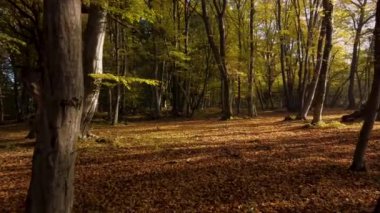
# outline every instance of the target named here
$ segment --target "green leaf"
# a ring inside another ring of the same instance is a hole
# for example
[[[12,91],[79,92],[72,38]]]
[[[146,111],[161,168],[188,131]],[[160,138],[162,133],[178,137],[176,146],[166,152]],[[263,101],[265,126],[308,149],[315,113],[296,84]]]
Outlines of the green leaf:
[[[108,73],[103,73],[105,74],[89,74],[90,77],[96,80],[102,80],[101,84],[108,87],[113,87],[116,85],[122,85],[126,87],[126,88],[130,90],[131,88],[131,84],[136,83],[142,84],[146,84],[152,86],[158,86],[160,82],[158,80],[139,78],[135,77],[131,77],[119,76]]]

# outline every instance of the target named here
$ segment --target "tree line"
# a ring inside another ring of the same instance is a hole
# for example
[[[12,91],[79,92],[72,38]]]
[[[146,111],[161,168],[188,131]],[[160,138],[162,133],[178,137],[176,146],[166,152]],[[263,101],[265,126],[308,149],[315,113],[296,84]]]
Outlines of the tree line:
[[[355,109],[367,100],[371,84],[373,69],[370,65],[373,60],[373,50],[374,0],[339,0],[334,3],[334,9],[320,0],[305,1],[295,0],[279,0],[275,1],[257,0],[193,1],[189,0],[125,1],[110,1],[100,0],[84,2],[82,9],[83,22],[87,25],[83,28],[85,85],[86,99],[85,113],[89,118],[83,119],[89,121],[98,105],[94,103],[99,99],[99,111],[107,112],[109,121],[116,124],[128,114],[143,113],[155,118],[167,115],[192,117],[196,111],[208,108],[221,108],[221,119],[229,119],[234,115],[256,116],[258,110],[284,109],[297,115],[297,119],[305,119],[313,105],[320,109],[313,112],[314,121],[318,122],[323,106]],[[23,0],[11,1],[5,0],[1,14],[2,36],[2,62],[0,106],[1,121],[8,119],[23,120],[36,109],[36,102],[31,88],[38,77],[41,64],[43,8],[41,0]]]

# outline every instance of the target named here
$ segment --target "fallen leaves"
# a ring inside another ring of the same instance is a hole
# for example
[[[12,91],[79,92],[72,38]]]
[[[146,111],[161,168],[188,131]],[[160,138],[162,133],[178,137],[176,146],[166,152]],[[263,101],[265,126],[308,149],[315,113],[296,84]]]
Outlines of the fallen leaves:
[[[369,173],[353,173],[348,170],[360,125],[347,125],[335,127],[303,129],[304,122],[282,122],[283,114],[268,113],[256,119],[242,119],[225,122],[210,120],[146,122],[114,127],[102,125],[96,126],[94,133],[111,141],[107,143],[98,143],[94,141],[85,141],[78,144],[79,153],[76,167],[75,212],[95,211],[100,212],[175,212],[323,212],[371,212],[379,193],[380,161],[380,144],[371,141],[367,156]],[[17,141],[13,149],[0,148],[0,210],[5,211],[22,211],[30,176],[32,148],[17,146]],[[16,126],[10,128],[0,129],[0,143],[8,143],[21,137],[20,128]],[[380,132],[377,126],[372,138],[380,138]],[[328,122],[339,118],[340,114],[327,117]]]

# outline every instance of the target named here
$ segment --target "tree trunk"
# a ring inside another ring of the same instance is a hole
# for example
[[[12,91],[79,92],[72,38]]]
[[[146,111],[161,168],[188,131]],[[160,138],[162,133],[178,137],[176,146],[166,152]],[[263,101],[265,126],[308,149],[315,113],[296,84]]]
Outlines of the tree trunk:
[[[119,114],[121,95],[121,85],[117,85],[116,88],[116,98],[115,102],[113,118],[112,123],[112,125],[115,125],[119,123]]]
[[[83,61],[84,77],[85,93],[83,106],[83,110],[81,122],[81,128],[80,135],[83,139],[89,136],[90,124],[97,107],[100,90],[100,84],[99,80],[95,80],[88,76],[93,73],[98,74],[103,73],[103,51],[104,41],[106,33],[106,11],[99,6],[95,5],[91,5],[87,24],[85,33],[84,42]]]
[[[323,22],[325,26],[326,30],[326,36],[323,57],[319,79],[315,96],[315,101],[313,117],[312,124],[316,124],[322,120],[322,112],[326,94],[327,78],[330,60],[331,51],[332,47],[332,36],[333,30],[332,21],[333,7],[332,0],[323,0],[322,4],[324,9],[324,20]]]
[[[300,102],[300,110],[302,110],[304,106],[305,100],[307,93],[307,89],[308,81],[310,73],[310,54],[313,43],[314,34],[314,30],[317,25],[317,21],[319,16],[319,12],[318,12],[320,5],[320,1],[322,0],[314,0],[310,8],[310,14],[308,19],[306,19],[307,27],[307,33],[306,44],[304,50],[303,72],[301,84],[299,85],[300,97],[299,96]],[[305,16],[307,16],[306,12],[306,8],[305,11]]]
[[[222,116],[222,120],[227,120],[231,118],[232,114],[232,104],[230,91],[230,87],[229,76],[226,63],[226,43],[225,20],[225,14],[227,7],[227,0],[223,0],[219,5],[214,0],[214,7],[216,10],[217,16],[217,20],[219,35],[219,47],[217,46],[212,32],[212,28],[210,22],[207,12],[206,0],[202,0],[202,17],[204,21],[207,35],[210,47],[212,51],[219,70],[221,76],[222,90],[221,95],[222,93],[222,110],[223,108]]]
[[[350,69],[350,73],[348,93],[348,102],[349,100],[348,107],[350,109],[355,109],[356,105],[355,96],[354,89],[355,91],[355,75],[357,75],[358,64],[359,62],[360,42],[360,38],[362,33],[362,29],[366,22],[367,22],[372,18],[370,17],[365,18],[365,13],[366,13],[365,9],[367,2],[367,0],[363,0],[365,1],[359,1],[359,4],[354,4],[359,10],[359,16],[358,20],[353,19],[355,30],[355,36],[354,40],[352,57]]]
[[[0,85],[0,123],[1,125],[4,121],[4,108],[3,97],[2,88]]]
[[[121,72],[120,71],[121,65],[120,61],[121,39],[121,32],[120,28],[119,23],[116,22],[115,25],[115,32],[114,36],[115,36],[114,40],[115,50],[115,57],[116,71],[116,75],[119,76],[120,76]],[[119,114],[121,95],[121,85],[119,84],[117,85],[116,86],[116,98],[114,108],[114,112],[112,121],[112,125],[114,125],[118,124],[119,120]]]
[[[354,45],[353,48],[352,59],[350,69],[348,94],[348,101],[349,101],[348,105],[348,109],[355,109],[356,105],[354,90],[355,90],[355,84],[354,86],[355,80],[355,75],[357,71],[359,57],[358,56],[358,49],[360,40],[361,28],[358,28],[355,33]]]
[[[32,174],[27,201],[27,212],[71,212],[73,207],[74,177],[74,169],[76,153],[75,146],[80,129],[80,125],[84,92],[83,87],[82,50],[81,7],[81,1],[77,0],[44,0],[45,39],[46,45],[44,49],[45,54],[43,62],[44,70],[44,74],[40,101],[41,105],[38,121],[38,128],[36,144],[33,156]]]
[[[112,88],[108,88],[108,121],[111,122],[112,122],[113,116],[114,112],[113,114],[113,101]]]
[[[299,119],[306,120],[307,118],[308,113],[313,102],[317,87],[319,80],[320,70],[321,72],[322,59],[323,43],[326,36],[326,32],[325,23],[323,23],[321,27],[320,32],[318,43],[317,56],[317,62],[312,80],[308,88],[307,96],[304,99],[304,103],[299,115],[298,114],[297,119]]]
[[[244,17],[242,13],[242,7],[244,6],[245,2],[241,2],[240,0],[234,2],[236,2],[238,21],[237,26],[238,46],[239,51],[238,60],[238,66],[239,72],[242,68],[243,58],[243,42],[242,44],[243,35],[242,28],[244,27],[243,25],[244,21]],[[237,73],[237,90],[236,109],[236,114],[238,114],[239,116],[241,109],[241,77],[239,73]]]
[[[257,114],[256,108],[254,102],[254,89],[253,85],[255,81],[254,78],[255,78],[254,67],[254,40],[253,42],[254,36],[254,22],[255,8],[255,4],[254,0],[250,0],[250,11],[249,32],[249,57],[250,55],[249,61],[248,82],[248,114],[250,117],[254,117],[258,115]]]
[[[375,44],[374,51],[374,76],[372,85],[372,89],[365,109],[365,119],[362,128],[360,132],[359,139],[354,153],[352,165],[351,165],[350,169],[354,171],[362,171],[366,169],[365,164],[365,152],[367,148],[368,142],[374,123],[376,119],[379,107],[380,101],[380,1],[377,2],[376,19],[376,24],[374,32],[374,40]]]
[[[13,89],[13,93],[14,103],[15,109],[14,107],[16,114],[16,120],[17,122],[21,122],[22,120],[21,109],[19,93],[19,78],[18,69],[14,69],[14,76]],[[13,56],[12,59],[12,67],[16,67],[15,60]]]
[[[277,0],[277,25],[280,36],[280,63],[282,79],[284,94],[285,104],[288,111],[292,110],[291,109],[291,107],[289,105],[289,98],[288,83],[286,75],[285,64],[285,56],[286,58],[285,51],[285,46],[283,37],[282,26],[282,19],[281,21],[282,15],[281,0]]]
[[[153,88],[154,92],[154,100],[155,110],[154,117],[157,119],[161,117],[161,108],[162,96],[162,92],[161,87],[162,87],[161,85]],[[155,53],[154,70],[154,76],[156,80],[160,80],[158,70],[159,72],[159,64],[156,50],[155,49]],[[156,43],[155,46],[154,44],[155,48],[156,48]]]

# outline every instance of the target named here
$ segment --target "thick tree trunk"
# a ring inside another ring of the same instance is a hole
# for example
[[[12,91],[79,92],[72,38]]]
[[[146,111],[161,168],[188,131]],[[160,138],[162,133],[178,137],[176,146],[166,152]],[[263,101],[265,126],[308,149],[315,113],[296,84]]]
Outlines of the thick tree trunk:
[[[85,34],[84,42],[83,61],[84,77],[85,93],[83,106],[83,110],[81,122],[81,128],[80,135],[83,139],[89,136],[90,124],[97,107],[100,90],[100,84],[99,80],[95,80],[88,76],[93,73],[98,74],[103,73],[103,51],[104,41],[106,33],[106,11],[99,6],[95,5],[91,5],[87,24]]]
[[[74,169],[76,152],[75,149],[75,144],[78,138],[82,111],[83,95],[82,44],[81,13],[81,1],[77,0],[44,0],[44,13],[46,36],[45,40],[44,71],[43,82],[41,92],[41,107],[38,119],[38,128],[36,144],[33,157],[32,176],[28,193],[27,206],[27,212],[71,212],[73,207],[74,177]]]
[[[322,4],[324,9],[324,20],[323,22],[325,26],[326,30],[326,36],[323,57],[319,79],[315,96],[315,101],[313,117],[312,124],[315,124],[322,121],[322,112],[326,94],[327,78],[329,67],[331,53],[332,45],[332,38],[333,28],[332,21],[333,7],[332,0],[323,0]]]
[[[374,67],[374,76],[372,85],[372,89],[367,103],[365,111],[365,119],[362,128],[360,132],[359,139],[354,153],[352,165],[351,165],[350,169],[354,171],[362,171],[366,169],[365,164],[365,152],[367,148],[368,142],[374,123],[376,119],[379,107],[380,101],[380,1],[377,2],[376,20],[376,24],[374,32],[374,40],[375,44],[374,51],[374,60],[375,58]]]

